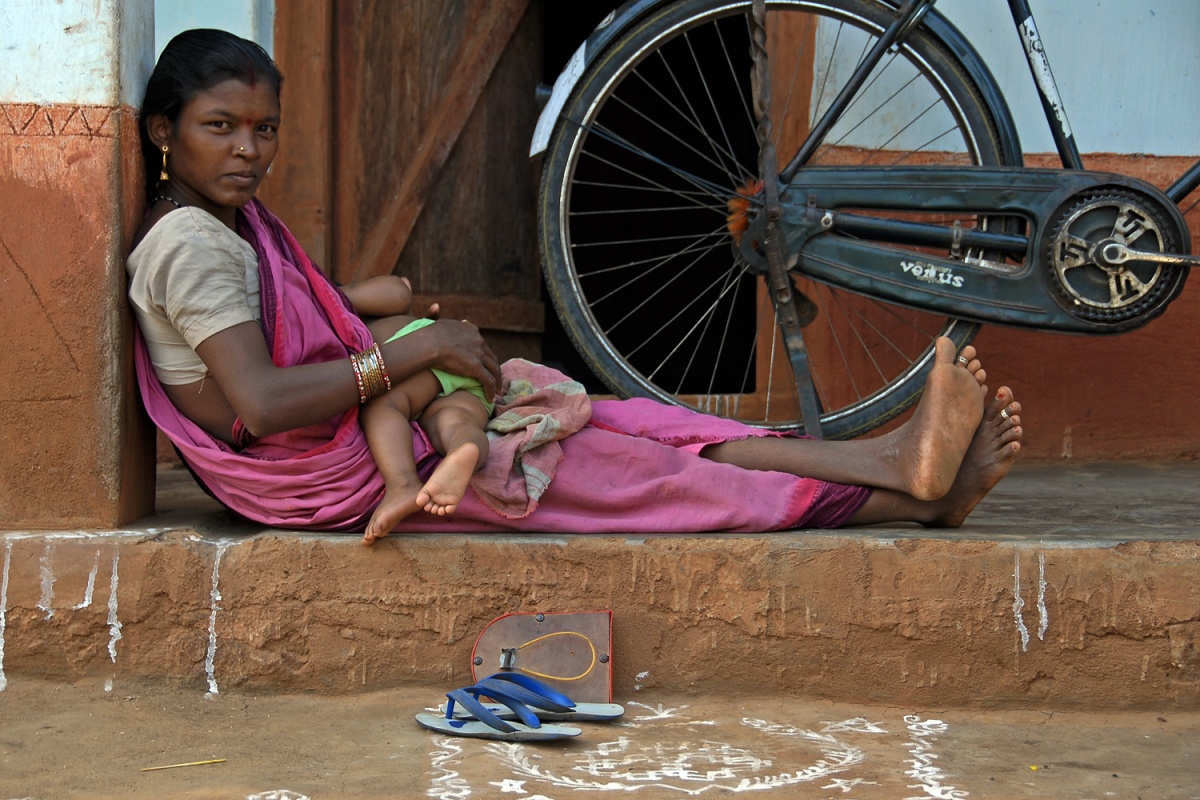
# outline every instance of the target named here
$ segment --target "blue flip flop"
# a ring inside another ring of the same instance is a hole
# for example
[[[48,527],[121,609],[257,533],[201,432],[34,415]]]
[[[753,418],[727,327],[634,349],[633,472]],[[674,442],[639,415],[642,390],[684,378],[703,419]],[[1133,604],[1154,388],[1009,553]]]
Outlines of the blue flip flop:
[[[444,715],[420,713],[415,717],[418,724],[427,729],[454,736],[512,741],[539,741],[568,738],[582,733],[581,729],[562,725],[544,725],[526,703],[545,704],[561,713],[569,710],[569,698],[550,690],[557,697],[547,697],[527,688],[524,681],[508,681],[500,679],[487,678],[474,685],[448,692]],[[504,715],[510,719],[503,719],[479,701],[479,696],[486,696],[497,702],[498,707],[507,709]],[[456,714],[456,704],[462,708]],[[565,699],[567,703],[558,702]]]
[[[618,719],[624,714],[624,708],[618,704],[586,703],[576,703],[567,696],[527,675],[516,672],[499,672],[479,682],[494,687],[497,681],[506,681],[514,686],[506,691],[513,693],[519,687],[533,694],[520,693],[520,702],[542,722],[577,721],[609,722]],[[521,719],[517,712],[501,703],[480,703],[485,710],[501,720]],[[456,719],[471,719],[474,715],[466,705],[454,711],[447,703],[440,709]]]

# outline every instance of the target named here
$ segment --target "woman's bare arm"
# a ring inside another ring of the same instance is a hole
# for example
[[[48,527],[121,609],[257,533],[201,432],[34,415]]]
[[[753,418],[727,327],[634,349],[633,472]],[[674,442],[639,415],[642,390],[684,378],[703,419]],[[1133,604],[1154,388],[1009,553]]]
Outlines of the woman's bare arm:
[[[283,368],[274,365],[258,324],[249,322],[231,327],[204,340],[196,350],[220,388],[233,414],[240,417],[247,430],[259,437],[320,422],[347,410],[360,401],[356,381],[349,359]],[[479,380],[490,397],[495,395],[499,385],[499,365],[476,327],[465,322],[441,321],[380,347],[393,385],[420,371],[433,367]],[[192,413],[181,407],[188,416],[214,419],[214,414]],[[227,431],[225,418],[213,426]]]

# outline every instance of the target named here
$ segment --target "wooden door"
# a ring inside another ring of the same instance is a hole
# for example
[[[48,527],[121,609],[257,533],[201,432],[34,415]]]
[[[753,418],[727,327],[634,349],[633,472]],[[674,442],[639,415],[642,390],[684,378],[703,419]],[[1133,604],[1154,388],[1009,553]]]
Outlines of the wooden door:
[[[264,199],[291,227],[300,241],[340,284],[389,273],[410,277],[421,302],[438,301],[446,317],[470,319],[484,329],[500,356],[538,357],[544,318],[534,216],[538,175],[527,154],[537,113],[535,89],[541,77],[541,7],[529,0],[291,0],[276,6],[275,56],[285,76],[283,147],[263,192]]]

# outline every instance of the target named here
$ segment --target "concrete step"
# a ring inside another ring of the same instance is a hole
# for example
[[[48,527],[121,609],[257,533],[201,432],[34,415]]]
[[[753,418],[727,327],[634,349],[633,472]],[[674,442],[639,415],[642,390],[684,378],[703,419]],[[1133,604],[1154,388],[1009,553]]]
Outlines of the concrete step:
[[[0,532],[0,685],[33,676],[63,681],[152,679],[200,689],[369,691],[408,685],[447,687],[466,682],[475,638],[492,619],[512,611],[614,611],[613,685],[676,692],[723,691],[924,707],[1200,710],[1200,468],[1196,465],[1020,465],[959,531],[935,531],[912,527],[733,535],[403,535],[364,549],[355,537],[288,532],[252,526],[216,508],[178,468],[160,475],[161,513],[123,531]]]

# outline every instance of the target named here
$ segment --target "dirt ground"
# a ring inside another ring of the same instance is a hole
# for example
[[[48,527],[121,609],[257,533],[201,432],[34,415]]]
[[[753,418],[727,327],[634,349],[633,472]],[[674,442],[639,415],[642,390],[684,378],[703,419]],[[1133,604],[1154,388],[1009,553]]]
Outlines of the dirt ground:
[[[582,723],[583,735],[564,743],[516,744],[436,736],[416,726],[412,715],[439,702],[438,691],[414,687],[346,696],[207,694],[201,689],[90,681],[73,686],[12,676],[0,697],[0,800],[91,798],[250,798],[257,800],[356,798],[513,798],[555,800],[609,793],[640,798],[722,797],[751,792],[757,797],[893,800],[912,797],[971,798],[1200,798],[1200,714],[920,710],[825,703],[784,697],[667,696],[653,690],[626,692],[624,721],[614,724]],[[143,769],[212,759],[218,763],[149,771]]]

